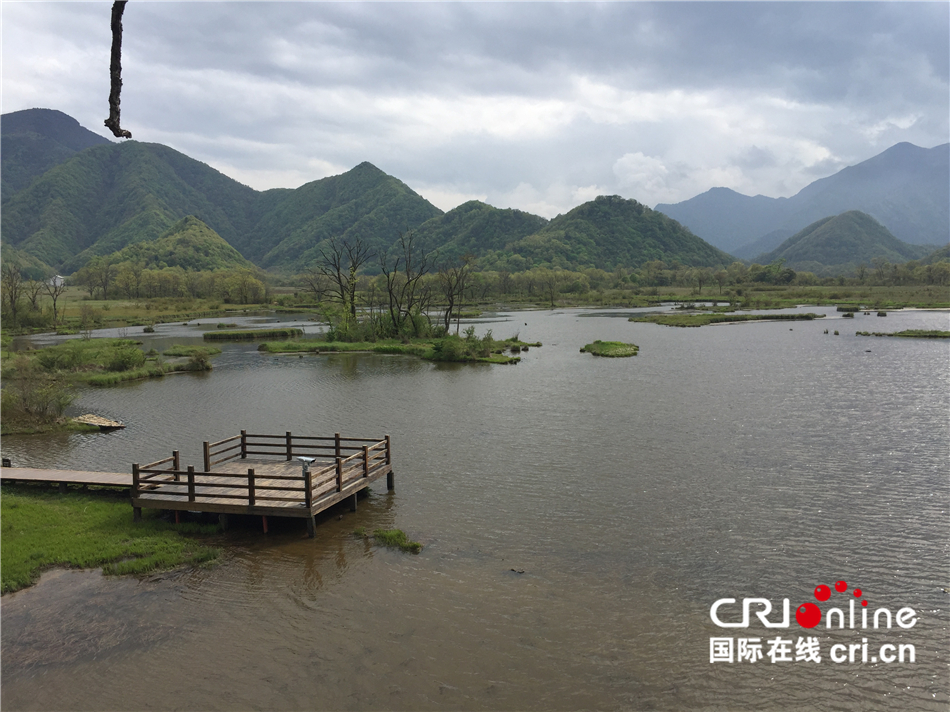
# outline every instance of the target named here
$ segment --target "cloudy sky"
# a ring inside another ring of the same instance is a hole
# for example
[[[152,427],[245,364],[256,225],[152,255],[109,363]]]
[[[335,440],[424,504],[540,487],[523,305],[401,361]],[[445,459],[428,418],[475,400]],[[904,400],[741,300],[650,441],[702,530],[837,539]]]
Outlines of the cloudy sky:
[[[688,199],[716,185],[751,195],[790,196],[814,180],[871,157],[902,140],[930,148],[950,139],[950,91],[948,87],[950,3],[568,2],[564,3],[152,2],[130,0],[124,15],[122,123],[137,140],[167,144],[254,188],[293,187],[370,162],[404,182],[445,211],[471,198],[552,217],[600,194],[618,194],[651,205]],[[107,135],[111,3],[2,2],[2,112],[38,107],[62,110],[93,131]]]

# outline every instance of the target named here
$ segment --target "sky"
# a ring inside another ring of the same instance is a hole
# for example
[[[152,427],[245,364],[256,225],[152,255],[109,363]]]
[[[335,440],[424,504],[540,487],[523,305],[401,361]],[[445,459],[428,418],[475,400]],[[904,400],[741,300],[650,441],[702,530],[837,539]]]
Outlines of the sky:
[[[620,195],[648,205],[679,202],[719,186],[748,195],[791,196],[813,181],[874,156],[903,140],[927,148],[950,141],[950,3],[721,2],[374,2],[153,2],[130,0],[124,14],[122,124],[137,140],[168,145],[255,189],[291,188],[371,162],[445,211],[473,198],[551,218],[599,195]],[[91,130],[109,137],[103,123],[108,113],[111,2],[3,2],[0,104],[3,113],[37,107],[62,110]]]

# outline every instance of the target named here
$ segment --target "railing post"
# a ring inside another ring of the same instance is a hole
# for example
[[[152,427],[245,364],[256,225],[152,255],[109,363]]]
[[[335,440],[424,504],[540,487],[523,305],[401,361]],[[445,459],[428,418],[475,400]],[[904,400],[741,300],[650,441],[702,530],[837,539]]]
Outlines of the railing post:
[[[247,459],[247,434],[246,430],[241,430],[241,459]]]
[[[255,480],[255,469],[248,469],[248,492],[249,506],[254,506],[256,501]]]
[[[312,474],[309,467],[307,467],[304,473],[304,480],[305,494],[304,492],[305,505],[308,510],[312,512]]]
[[[385,435],[386,449],[386,465],[392,465],[391,450],[391,435]]]
[[[339,456],[336,459],[337,489],[337,491],[342,491],[343,487],[343,475],[342,460]]]
[[[341,437],[340,433],[335,433],[335,457],[340,459],[341,455]]]
[[[180,454],[178,450],[173,450],[173,470],[180,470]]]
[[[138,498],[139,492],[139,466],[137,462],[132,465],[132,481],[131,498],[133,501]],[[141,521],[141,508],[133,506],[133,522]]]
[[[211,466],[210,443],[204,440],[203,446],[204,472],[211,472]],[[193,470],[193,467],[189,468]]]
[[[369,473],[369,447],[365,444],[362,449],[363,449],[363,477],[368,477]]]
[[[188,485],[188,498],[190,502],[195,502],[195,473],[194,466],[189,465],[187,469]]]
[[[386,463],[388,467],[387,480],[387,490],[394,490],[394,474],[392,470],[391,443],[391,439],[390,435],[385,435],[386,449]]]
[[[291,461],[293,456],[292,449],[292,435],[290,431],[286,431],[286,457],[287,461]]]

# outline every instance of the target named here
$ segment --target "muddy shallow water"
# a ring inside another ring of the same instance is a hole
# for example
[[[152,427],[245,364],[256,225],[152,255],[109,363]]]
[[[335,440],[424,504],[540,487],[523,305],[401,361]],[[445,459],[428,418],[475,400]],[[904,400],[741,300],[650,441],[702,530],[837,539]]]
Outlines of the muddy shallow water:
[[[950,422],[950,345],[935,341],[855,337],[854,330],[948,329],[947,312],[908,312],[843,320],[833,309],[809,307],[827,319],[678,329],[626,322],[627,312],[556,311],[503,314],[478,325],[478,330],[545,343],[513,367],[427,363],[409,358],[361,354],[297,357],[258,354],[253,345],[227,345],[212,371],[83,392],[75,408],[125,421],[127,430],[106,434],[4,438],[3,451],[17,465],[119,470],[181,450],[184,463],[200,463],[200,443],[240,431],[393,436],[396,490],[379,483],[355,514],[341,508],[322,517],[315,540],[306,539],[300,522],[278,524],[265,536],[251,519],[224,537],[226,552],[218,566],[139,579],[106,579],[97,572],[49,572],[35,588],[2,598],[2,702],[4,709],[833,709],[946,709],[948,704],[948,527],[947,427]],[[787,629],[722,629],[709,620],[710,605],[719,598],[766,597],[778,607],[814,601],[814,587],[841,579],[861,588],[872,609],[914,607],[919,622],[910,630]],[[822,661],[710,662],[710,637],[796,638],[818,636]],[[915,645],[915,663],[834,663],[829,649],[866,639],[872,652],[889,643]],[[398,527],[426,546],[418,557],[375,547],[352,533],[359,528]],[[593,339],[632,341],[641,347],[634,359],[602,359],[578,351]],[[186,329],[157,336],[169,343],[190,338]]]

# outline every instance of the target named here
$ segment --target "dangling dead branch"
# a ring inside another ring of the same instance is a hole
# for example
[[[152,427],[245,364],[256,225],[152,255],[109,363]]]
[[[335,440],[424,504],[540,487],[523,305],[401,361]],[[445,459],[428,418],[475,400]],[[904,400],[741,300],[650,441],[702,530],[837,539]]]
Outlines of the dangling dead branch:
[[[120,96],[122,84],[121,73],[122,17],[127,0],[116,0],[113,5],[111,19],[112,41],[110,71],[111,79],[111,86],[109,99],[110,113],[104,124],[116,137],[129,138],[133,137],[130,132],[121,128],[120,123]]]

